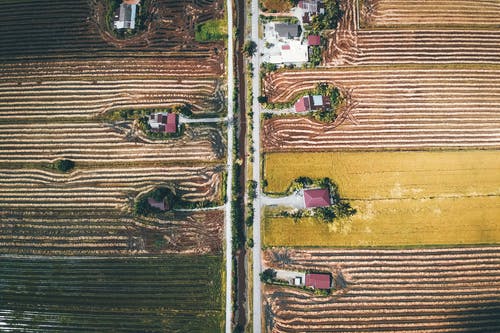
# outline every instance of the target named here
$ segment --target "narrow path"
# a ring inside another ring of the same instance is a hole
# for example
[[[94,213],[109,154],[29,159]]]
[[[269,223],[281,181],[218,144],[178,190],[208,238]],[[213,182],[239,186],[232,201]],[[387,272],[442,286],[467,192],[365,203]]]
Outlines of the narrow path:
[[[253,134],[252,132],[254,153],[253,158],[253,179],[258,185],[256,191],[256,197],[254,201],[253,242],[254,240],[253,256],[253,333],[258,333],[262,331],[261,318],[262,301],[261,298],[261,282],[260,278],[261,268],[261,203],[260,203],[262,192],[260,172],[260,105],[257,98],[260,94],[260,52],[261,46],[259,40],[259,16],[260,12],[258,0],[252,0],[251,7],[251,40],[257,43],[257,51],[252,59],[253,70],[252,87],[253,98],[252,102],[253,120]]]
[[[179,123],[185,123],[183,124],[190,123],[222,123],[227,121],[228,117],[205,118],[189,118],[183,115],[179,115]]]
[[[227,127],[227,161],[226,165],[227,173],[226,192],[227,198],[227,202],[225,206],[225,248],[226,270],[226,290],[225,333],[232,333],[232,310],[233,306],[232,301],[232,246],[232,221],[231,217],[232,203],[232,195],[233,163],[233,153],[234,131],[233,119],[234,115],[234,104],[233,100],[234,88],[234,69],[233,16],[233,0],[226,0],[228,41],[227,46],[227,119],[228,120]]]

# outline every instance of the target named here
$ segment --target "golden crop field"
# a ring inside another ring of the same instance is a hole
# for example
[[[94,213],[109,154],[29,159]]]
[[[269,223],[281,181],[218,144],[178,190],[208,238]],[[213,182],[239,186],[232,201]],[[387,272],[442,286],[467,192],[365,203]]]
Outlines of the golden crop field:
[[[341,152],[319,153],[274,153],[265,155],[265,178],[268,183],[266,192],[283,192],[294,178],[305,176],[314,178],[329,177],[338,184],[341,196],[348,199],[358,212],[351,218],[332,226],[312,219],[304,219],[296,223],[291,219],[267,216],[263,225],[264,245],[313,246],[382,246],[468,244],[490,244],[500,242],[500,226],[498,222],[500,214],[500,154],[496,151],[436,151],[431,152]]]

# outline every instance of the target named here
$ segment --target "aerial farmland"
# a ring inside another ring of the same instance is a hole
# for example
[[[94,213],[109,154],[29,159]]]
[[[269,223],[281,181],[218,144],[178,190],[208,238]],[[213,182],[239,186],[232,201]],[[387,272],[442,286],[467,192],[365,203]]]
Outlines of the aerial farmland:
[[[0,330],[32,332],[110,332],[221,331],[224,324],[224,214],[227,146],[225,74],[225,48],[223,39],[202,42],[194,35],[198,25],[224,19],[224,3],[220,1],[46,1],[14,0],[0,3],[2,27],[0,62]]]
[[[261,172],[258,178],[262,192],[253,204],[260,206],[261,260],[253,267],[261,271],[260,294],[262,306],[254,302],[254,308],[259,307],[261,321],[253,327],[268,332],[479,332],[499,330],[498,310],[500,266],[499,256],[500,170],[499,28],[500,3],[496,1],[414,1],[370,0],[313,1],[305,0],[285,7],[278,1],[264,1],[262,14],[267,25],[270,17],[301,25],[303,42],[309,45],[309,61],[301,63],[282,62],[274,66],[262,64],[258,101],[261,118],[260,134]],[[330,193],[330,201],[311,201],[309,193],[320,188]],[[319,288],[309,281],[312,275],[329,277],[329,285]],[[320,20],[330,16],[338,20],[334,28],[328,27]],[[268,47],[264,36],[257,45]],[[329,104],[317,103],[326,96]],[[321,54],[321,61],[316,64],[317,54]]]

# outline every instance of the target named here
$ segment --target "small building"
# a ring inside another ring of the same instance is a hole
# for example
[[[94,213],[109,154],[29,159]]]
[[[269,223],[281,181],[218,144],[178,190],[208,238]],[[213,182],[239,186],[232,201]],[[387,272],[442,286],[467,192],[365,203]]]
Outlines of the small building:
[[[115,14],[114,28],[119,29],[135,29],[135,24],[137,9],[137,5],[138,1],[125,1],[120,4],[120,6]]]
[[[158,113],[156,114],[150,114],[148,121],[152,132],[175,133],[177,130],[177,118],[176,114],[172,113]]]
[[[331,102],[328,96],[316,95],[308,95],[301,98],[296,102],[294,106],[296,112],[305,112],[315,110],[323,110],[327,109],[331,107]]]
[[[158,201],[151,197],[148,198],[148,203],[151,207],[159,209],[163,211],[168,210],[169,208],[165,202],[165,200],[159,201]]]
[[[330,195],[328,189],[311,189],[307,190],[304,190],[304,203],[306,208],[326,207],[331,205]]]
[[[296,276],[293,280],[293,285],[297,286],[301,286],[302,284],[302,279],[299,275],[297,278]]]
[[[330,274],[318,273],[311,273],[305,275],[305,286],[308,287],[316,289],[330,289],[331,287],[331,276]]]
[[[321,43],[321,39],[319,35],[309,35],[308,38],[308,46],[319,46]]]
[[[304,96],[297,101],[294,106],[296,112],[301,112],[310,111],[311,109],[311,105],[310,96]]]
[[[285,39],[294,39],[300,37],[300,27],[298,24],[282,23],[276,23],[274,28],[278,38]]]

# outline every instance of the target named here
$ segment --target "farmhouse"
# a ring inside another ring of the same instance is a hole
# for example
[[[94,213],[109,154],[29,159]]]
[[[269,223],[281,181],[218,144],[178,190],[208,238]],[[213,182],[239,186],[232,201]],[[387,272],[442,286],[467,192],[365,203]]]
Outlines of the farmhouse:
[[[151,197],[148,198],[148,203],[151,207],[159,209],[163,211],[168,210],[169,208],[165,201],[166,200],[158,201]]]
[[[177,118],[176,114],[172,113],[157,113],[155,114],[150,114],[148,121],[152,132],[175,133],[177,130]]]
[[[283,23],[276,23],[275,26],[275,30],[277,39],[294,39],[300,37],[300,31],[299,27],[301,27],[297,24]]]
[[[308,95],[301,98],[296,102],[294,106],[296,112],[304,112],[314,110],[323,110],[327,109],[331,107],[331,102],[329,96],[315,95]]]
[[[305,274],[305,283],[306,287],[308,287],[316,289],[330,289],[331,287],[331,278],[330,274],[316,273]]]
[[[135,22],[137,9],[137,5],[140,1],[128,0],[124,0],[120,5],[115,14],[114,28],[119,29],[135,29]]]
[[[328,189],[311,189],[309,190],[304,190],[304,203],[306,208],[325,207],[330,206],[331,204],[330,195]]]

